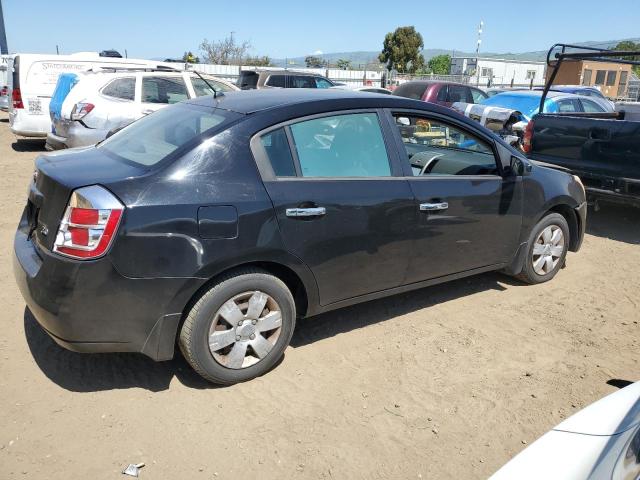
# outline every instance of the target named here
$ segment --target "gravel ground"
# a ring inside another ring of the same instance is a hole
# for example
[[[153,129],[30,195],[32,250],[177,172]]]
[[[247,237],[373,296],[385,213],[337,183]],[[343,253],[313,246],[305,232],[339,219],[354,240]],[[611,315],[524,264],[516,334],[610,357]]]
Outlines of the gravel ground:
[[[640,210],[606,207],[591,215],[583,250],[568,257],[568,265],[551,283],[528,287],[500,274],[487,274],[360,305],[300,322],[283,362],[267,375],[248,383],[220,389],[201,381],[180,358],[159,364],[133,354],[83,355],[65,351],[52,342],[30,316],[13,280],[11,263],[13,234],[23,207],[35,157],[42,151],[42,142],[16,142],[3,112],[0,116],[0,279],[0,325],[0,478],[70,478],[117,479],[126,463],[146,462],[140,478],[158,479],[303,478],[337,479],[486,478],[519,451],[564,418],[638,377],[638,336],[640,316]]]

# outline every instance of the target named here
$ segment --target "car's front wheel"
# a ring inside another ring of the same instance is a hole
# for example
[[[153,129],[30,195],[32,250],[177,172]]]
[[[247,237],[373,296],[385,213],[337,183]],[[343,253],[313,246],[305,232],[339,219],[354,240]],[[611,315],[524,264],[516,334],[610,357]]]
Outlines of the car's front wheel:
[[[248,380],[263,374],[273,367],[280,358],[289,343],[294,329],[296,313],[294,300],[290,291],[280,279],[260,269],[244,269],[224,278],[203,294],[190,310],[180,332],[179,344],[185,358],[198,373],[209,381],[220,384],[231,384]]]
[[[528,250],[522,272],[518,275],[519,279],[531,284],[543,283],[552,279],[564,264],[568,249],[569,241],[569,229],[566,219],[558,213],[550,213],[541,219],[532,230],[528,243]]]

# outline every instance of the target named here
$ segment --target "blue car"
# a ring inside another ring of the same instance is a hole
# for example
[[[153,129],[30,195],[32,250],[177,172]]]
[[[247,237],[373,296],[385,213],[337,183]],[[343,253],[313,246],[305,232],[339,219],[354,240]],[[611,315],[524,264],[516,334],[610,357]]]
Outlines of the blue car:
[[[588,98],[584,96],[554,91],[550,91],[545,101],[544,113],[604,112],[612,112],[613,108],[605,103],[609,101],[592,98]],[[535,90],[531,91],[515,91],[500,93],[482,101],[480,104],[512,109],[518,111],[524,116],[523,121],[528,121],[539,112],[540,99],[542,95],[542,91]]]

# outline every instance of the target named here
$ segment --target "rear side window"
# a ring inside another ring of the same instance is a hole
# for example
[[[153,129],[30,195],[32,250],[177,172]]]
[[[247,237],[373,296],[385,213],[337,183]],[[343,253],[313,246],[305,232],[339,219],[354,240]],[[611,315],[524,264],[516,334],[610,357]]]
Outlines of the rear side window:
[[[420,83],[409,82],[400,85],[394,90],[393,95],[399,96],[412,99],[421,100],[425,92],[427,85]]]
[[[301,171],[302,177],[385,177],[391,175],[390,165],[378,118],[375,113],[360,113],[325,117],[304,121],[290,126]]]
[[[581,99],[581,101],[584,111],[590,113],[600,113],[606,111],[602,107],[595,102],[594,102],[590,100]]]
[[[558,106],[558,112],[563,113],[574,113],[580,111],[580,107],[577,100],[571,99],[561,100],[557,102]]]
[[[277,87],[284,88],[285,86],[285,81],[286,77],[283,75],[271,75],[268,79],[265,85],[273,87]]]
[[[239,117],[239,114],[223,110],[182,104],[162,109],[138,120],[102,142],[97,148],[101,149],[126,161],[145,166],[151,166],[156,164],[200,134],[214,128],[230,122]]]
[[[316,88],[315,80],[314,77],[309,76],[292,75],[290,78],[290,88]]]
[[[289,177],[296,176],[295,166],[284,127],[283,127],[266,134],[261,137],[261,142],[276,177]]]
[[[167,104],[173,104],[188,99],[188,94],[184,80],[180,77],[144,77],[142,83],[142,102],[146,103]]]
[[[471,93],[473,100],[473,102],[477,104],[488,98],[488,95],[484,92],[480,90],[472,88],[471,89]]]
[[[135,78],[131,77],[121,78],[113,80],[103,88],[102,93],[103,95],[124,100],[134,101],[135,95]]]

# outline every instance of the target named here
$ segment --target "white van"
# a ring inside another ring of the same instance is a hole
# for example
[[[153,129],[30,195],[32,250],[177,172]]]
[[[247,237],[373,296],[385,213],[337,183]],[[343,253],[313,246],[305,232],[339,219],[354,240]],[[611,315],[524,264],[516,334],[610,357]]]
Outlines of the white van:
[[[12,132],[17,135],[25,137],[40,137],[45,138],[51,130],[51,120],[49,114],[49,102],[56,85],[58,77],[62,72],[80,72],[100,67],[104,68],[133,66],[154,68],[160,63],[146,60],[142,60],[106,57],[100,57],[98,53],[90,52],[83,52],[70,55],[16,54],[13,59],[9,61],[9,120]]]

